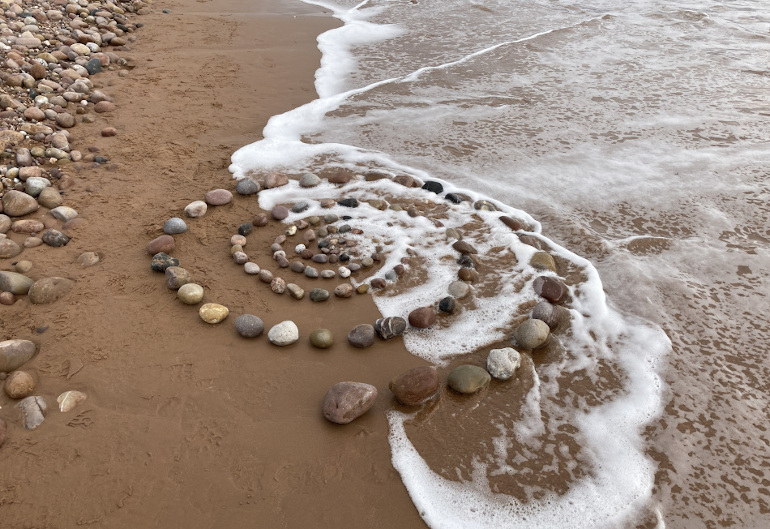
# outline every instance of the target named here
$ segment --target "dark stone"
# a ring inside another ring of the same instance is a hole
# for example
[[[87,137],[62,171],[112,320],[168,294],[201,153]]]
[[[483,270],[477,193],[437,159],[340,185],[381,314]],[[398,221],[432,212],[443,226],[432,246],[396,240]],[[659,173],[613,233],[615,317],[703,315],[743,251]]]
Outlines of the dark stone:
[[[500,216],[500,220],[513,231],[518,231],[523,230],[527,227],[522,221],[506,216]]]
[[[353,198],[347,198],[349,199],[344,199],[337,202],[338,205],[346,207],[354,208],[358,207],[359,203],[357,199]]]
[[[551,304],[547,301],[541,301],[535,305],[532,311],[531,317],[545,322],[549,327],[552,330],[556,328],[569,317],[569,312],[564,308],[560,306]]]
[[[400,317],[389,317],[377,319],[374,325],[374,328],[377,334],[381,339],[386,340],[390,339],[394,337],[403,335],[406,328],[406,320]]]
[[[478,254],[477,250],[472,246],[466,242],[461,240],[457,240],[452,246],[454,249],[464,255],[471,254]]]
[[[462,198],[456,194],[452,193],[447,193],[445,196],[446,199],[455,204],[458,204],[462,202]]]
[[[395,378],[390,382],[389,387],[398,402],[404,405],[411,406],[418,405],[430,397],[437,393],[439,386],[439,377],[436,369],[431,366],[421,366],[412,369]]]
[[[351,259],[350,256],[344,253],[339,255],[339,261],[343,262],[347,262]]]
[[[245,178],[238,181],[235,188],[236,193],[246,196],[254,194],[260,192],[260,187],[258,183],[254,181],[247,178]]]
[[[474,283],[478,282],[480,279],[479,273],[474,270],[470,268],[461,268],[458,273],[458,277],[463,281]]]
[[[330,295],[328,291],[323,289],[317,288],[313,288],[309,294],[309,298],[314,302],[322,302],[328,300]]]
[[[290,268],[293,272],[299,273],[303,273],[306,267],[306,265],[300,261],[295,261],[291,263]]]
[[[428,181],[423,184],[422,189],[438,194],[443,193],[443,185],[438,182],[432,181]]]
[[[294,204],[291,210],[294,213],[300,213],[307,210],[309,208],[309,204],[305,201]]]
[[[456,305],[455,298],[448,296],[444,298],[439,302],[439,310],[444,313],[451,314],[455,311]]]
[[[70,241],[70,237],[59,231],[54,229],[50,229],[43,233],[42,238],[43,242],[52,247],[59,247],[64,246]]]
[[[253,228],[253,224],[251,223],[244,223],[239,226],[238,230],[238,234],[244,236],[248,235],[252,232]]]
[[[179,266],[179,260],[163,252],[159,252],[153,256],[151,263],[151,269],[155,271],[164,272],[168,267],[173,266]]]
[[[262,334],[264,330],[264,324],[260,317],[249,314],[243,314],[236,319],[235,324],[236,331],[242,336],[248,338],[253,338]]]
[[[385,279],[381,278],[376,278],[371,281],[371,287],[377,289],[382,289],[386,287],[387,286],[387,282]]]
[[[471,268],[471,269],[475,268],[475,262],[470,256],[466,254],[467,255],[463,255],[456,261],[459,266],[466,268]]]
[[[255,216],[252,222],[252,224],[256,227],[262,227],[266,226],[268,222],[268,218],[266,214],[260,214]]]
[[[348,335],[348,340],[353,347],[362,348],[366,348],[370,346],[374,343],[375,331],[373,326],[369,324],[360,324],[350,331]]]
[[[92,75],[99,73],[102,71],[100,59],[96,58],[92,58],[84,66],[88,73]]]
[[[567,287],[563,282],[556,278],[548,276],[539,276],[534,280],[533,287],[536,294],[544,298],[553,304],[557,304],[563,300],[567,292]]]

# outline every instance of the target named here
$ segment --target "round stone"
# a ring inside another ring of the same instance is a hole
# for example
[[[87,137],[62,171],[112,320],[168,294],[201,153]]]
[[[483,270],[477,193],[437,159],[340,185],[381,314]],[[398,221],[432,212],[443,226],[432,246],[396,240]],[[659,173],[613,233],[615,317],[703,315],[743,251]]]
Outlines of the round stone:
[[[207,211],[208,205],[203,201],[198,200],[190,203],[183,209],[186,215],[191,218],[198,218],[204,216]]]
[[[548,342],[550,331],[548,324],[541,320],[537,319],[528,319],[518,326],[514,332],[514,341],[521,347],[527,349],[536,349],[543,346]]]
[[[346,267],[342,266],[338,268],[338,275],[342,278],[347,278],[351,275],[351,271]]]
[[[311,344],[315,347],[325,349],[331,347],[333,344],[333,335],[331,331],[327,329],[317,329],[311,332],[309,340]]]
[[[344,283],[339,285],[334,289],[334,293],[336,297],[343,298],[348,298],[352,296],[354,292],[354,287],[348,283]]]
[[[559,326],[562,321],[566,321],[569,316],[569,312],[563,307],[556,305],[554,305],[547,301],[540,301],[533,309],[531,315],[532,318],[544,321],[549,327],[552,330]]]
[[[282,205],[276,205],[271,211],[271,216],[276,220],[283,220],[287,218],[289,214],[289,209]]]
[[[376,320],[374,327],[377,334],[381,339],[386,340],[402,335],[406,328],[406,320],[400,317],[388,317],[386,318],[381,318]]]
[[[230,240],[230,244],[233,245],[239,245],[242,247],[246,245],[247,240],[245,236],[240,234],[235,234],[231,236]]]
[[[326,290],[318,288],[315,288],[310,291],[309,296],[312,302],[322,302],[328,300],[330,296],[329,292]]]
[[[269,173],[264,179],[264,188],[269,189],[286,185],[289,183],[289,179],[287,175],[280,173]]]
[[[170,235],[166,234],[158,237],[149,242],[147,246],[147,251],[150,255],[154,255],[161,252],[168,253],[172,251],[175,247],[175,243],[174,238]]]
[[[431,366],[421,366],[412,369],[395,378],[390,382],[389,387],[398,402],[404,405],[411,406],[418,405],[437,393],[439,386],[439,377],[436,369]]]
[[[387,286],[387,282],[385,279],[381,278],[373,278],[371,282],[371,287],[375,289],[382,289],[386,287]]]
[[[265,283],[272,283],[273,277],[273,275],[271,271],[265,269],[261,269],[257,275],[258,275],[259,280]]]
[[[470,292],[470,286],[466,282],[460,281],[454,281],[449,285],[448,290],[449,295],[456,299],[461,299],[467,296]]]
[[[546,252],[542,251],[538,251],[531,257],[530,261],[530,265],[535,268],[539,270],[550,270],[556,273],[556,264],[552,256]]]
[[[17,300],[16,296],[13,293],[9,292],[3,292],[1,293],[0,294],[0,304],[7,305],[13,305]]]
[[[268,333],[268,340],[275,345],[282,346],[288,346],[298,341],[299,337],[299,331],[294,321],[286,320],[272,327]]]
[[[301,201],[301,202],[296,203],[292,206],[291,211],[294,213],[300,213],[307,210],[308,209],[310,205],[306,202],[305,201]]]
[[[178,288],[177,295],[178,299],[183,303],[190,305],[194,305],[199,303],[203,300],[204,294],[204,290],[202,286],[194,283],[187,283]]]
[[[321,180],[317,175],[310,173],[306,173],[300,178],[299,183],[300,187],[307,188],[314,187],[320,184]]]
[[[177,217],[173,217],[165,221],[163,228],[164,233],[172,235],[175,234],[179,234],[183,233],[187,231],[187,226],[183,219]]]
[[[285,281],[281,278],[274,278],[271,283],[271,289],[273,293],[279,294],[283,294],[286,289],[286,285]]]
[[[20,253],[21,253],[22,249],[16,242],[10,239],[0,239],[0,259],[4,259],[14,257]]]
[[[478,272],[474,269],[462,267],[458,272],[458,278],[465,282],[474,283],[478,282],[480,280],[480,276]]]
[[[26,193],[14,190],[10,190],[5,192],[2,198],[3,211],[5,215],[12,217],[23,216],[37,210],[39,206],[36,200],[31,196]]]
[[[450,372],[447,379],[447,385],[455,391],[464,394],[471,394],[476,392],[489,383],[491,379],[490,374],[484,369],[477,366],[465,364],[457,367]]]
[[[250,223],[245,223],[241,224],[238,228],[238,234],[242,236],[246,236],[250,234],[252,232],[253,228],[253,224],[249,222]]]
[[[24,371],[13,371],[6,380],[4,388],[7,395],[13,399],[22,399],[32,394],[35,388],[35,382],[32,376],[28,373]]]
[[[548,301],[554,304],[560,303],[564,298],[567,292],[567,286],[557,278],[549,276],[538,276],[533,283],[533,287],[536,294],[544,298]]]
[[[96,264],[100,261],[100,256],[95,252],[84,252],[78,257],[76,262],[80,266],[84,268],[92,266]],[[178,265],[178,260],[176,264]]]
[[[259,273],[261,269],[260,268],[256,263],[251,262],[247,262],[245,263],[244,264],[244,269],[245,273],[251,275],[255,275]]]
[[[518,351],[509,347],[491,350],[487,359],[487,370],[491,376],[499,380],[509,380],[520,366],[521,362],[521,356]]]
[[[217,324],[224,320],[229,315],[229,309],[221,304],[213,303],[207,303],[199,308],[199,314],[202,320],[210,324]]]
[[[243,337],[250,338],[254,338],[262,334],[264,330],[264,323],[259,317],[249,314],[243,314],[236,319],[235,324],[236,331]]]
[[[371,324],[360,324],[350,331],[348,335],[348,340],[351,345],[358,348],[366,348],[374,344],[375,331],[374,328]]]
[[[245,178],[238,181],[235,188],[236,193],[246,196],[247,195],[251,195],[259,192],[260,190],[259,184],[256,182],[247,178]]]
[[[228,190],[224,189],[215,189],[206,193],[204,197],[205,202],[209,205],[215,206],[219,206],[227,204],[231,202],[233,197],[232,193]]]
[[[322,413],[327,420],[337,424],[348,424],[365,413],[374,405],[377,395],[377,387],[364,383],[347,381],[336,384],[327,392],[322,405]]]
[[[73,280],[61,277],[47,277],[38,280],[30,288],[28,294],[29,301],[34,304],[49,304],[58,300],[68,293],[76,283]]]
[[[191,274],[185,269],[178,266],[170,266],[165,269],[165,274],[166,284],[168,288],[176,290],[185,284],[191,282]]]
[[[237,264],[242,265],[248,262],[249,258],[247,254],[243,252],[235,252],[232,257],[233,257],[234,262]]]
[[[427,328],[434,324],[437,318],[435,310],[431,307],[422,307],[412,311],[408,316],[409,324],[413,327],[421,329]]]

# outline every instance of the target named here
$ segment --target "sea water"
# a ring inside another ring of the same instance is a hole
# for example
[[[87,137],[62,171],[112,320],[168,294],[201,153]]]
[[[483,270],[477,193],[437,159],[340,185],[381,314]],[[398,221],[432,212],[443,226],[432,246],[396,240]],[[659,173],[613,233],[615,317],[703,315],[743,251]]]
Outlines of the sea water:
[[[425,271],[419,283],[373,298],[384,315],[405,315],[414,307],[434,303],[456,272],[445,230],[457,226],[497,268],[476,290],[473,310],[461,310],[450,327],[405,334],[408,350],[440,366],[510,337],[512,315],[527,301],[535,274],[525,265],[534,250],[498,221],[503,213],[525,221],[528,232],[581,279],[570,287],[571,330],[561,340],[563,354],[552,362],[524,363],[528,381],[514,409],[492,398],[474,404],[486,440],[465,439],[460,452],[440,460],[420,432],[446,419],[390,412],[392,459],[423,519],[432,527],[708,527],[722,525],[761,527],[770,512],[768,477],[768,328],[770,105],[770,6],[763,2],[669,1],[534,1],[383,0],[360,2],[310,2],[330,10],[343,24],[317,38],[323,58],[316,76],[317,100],[269,120],[261,140],[234,153],[231,170],[237,178],[276,170],[298,175],[336,169],[436,181],[471,200],[449,208],[444,197],[381,180],[301,190],[296,184],[260,193],[261,207],[306,199],[317,214],[321,197],[397,198],[440,211],[441,225],[397,211],[360,207],[355,221],[384,248],[385,271],[408,255],[417,254]],[[498,211],[476,211],[469,204],[489,199]]]

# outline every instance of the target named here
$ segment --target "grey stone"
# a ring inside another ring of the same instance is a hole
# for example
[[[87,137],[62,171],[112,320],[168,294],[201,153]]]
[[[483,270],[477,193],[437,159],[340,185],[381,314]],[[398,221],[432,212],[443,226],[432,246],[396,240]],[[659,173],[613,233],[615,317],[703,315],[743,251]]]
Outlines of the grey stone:
[[[37,351],[36,345],[32,341],[21,339],[12,339],[0,342],[0,372],[11,372],[17,369],[34,357]]]
[[[34,280],[20,273],[7,271],[2,271],[0,274],[0,291],[6,292],[10,292],[16,295],[26,295],[33,284]]]
[[[374,344],[375,331],[374,328],[371,324],[360,324],[350,331],[348,335],[348,340],[351,345],[358,348],[366,348]]]
[[[29,396],[19,402],[16,406],[20,409],[22,418],[22,423],[27,430],[32,430],[38,427],[44,421],[46,413],[47,405],[45,399],[41,396]]]
[[[249,314],[243,314],[236,319],[235,324],[236,331],[242,336],[248,338],[253,338],[262,334],[264,330],[264,323],[259,317]]]
[[[33,197],[37,197],[42,191],[44,189],[51,186],[51,182],[47,179],[42,177],[31,177],[26,180],[25,185],[25,190],[27,194]]]
[[[60,247],[64,246],[69,243],[70,237],[63,233],[57,230],[53,229],[49,229],[43,233],[42,238],[43,242],[52,247]]]
[[[330,296],[329,292],[326,290],[318,288],[315,288],[310,291],[309,296],[312,302],[322,302],[328,300]]]
[[[321,183],[321,179],[317,175],[310,173],[306,173],[300,178],[299,183],[300,187],[307,188],[314,187]]]
[[[521,355],[513,348],[507,347],[505,348],[491,350],[487,359],[487,370],[492,377],[501,380],[509,380],[520,366],[521,362]]]
[[[457,367],[450,372],[447,379],[447,385],[455,391],[464,394],[471,394],[478,391],[490,382],[491,378],[490,374],[485,370],[477,366],[465,364]]]
[[[527,349],[536,349],[543,346],[548,342],[550,331],[548,324],[541,320],[537,319],[528,319],[521,323],[514,332],[514,341],[521,347]]]
[[[374,325],[374,328],[377,334],[381,339],[386,340],[390,339],[394,337],[403,335],[406,328],[406,319],[399,317],[387,317],[383,318],[377,319]]]
[[[461,281],[454,281],[449,285],[448,290],[449,295],[456,299],[462,299],[469,294],[471,289],[469,284],[465,282]]]
[[[163,228],[164,233],[172,235],[177,234],[185,233],[188,229],[186,224],[184,220],[178,217],[173,217],[165,221]]]
[[[78,216],[78,212],[74,209],[70,207],[66,206],[58,206],[50,211],[50,214],[55,218],[62,221],[62,222],[66,222],[75,218]]]
[[[245,178],[238,181],[235,188],[236,193],[246,196],[258,193],[260,191],[260,187],[258,183],[254,181],[247,178]]]
[[[190,274],[186,269],[178,266],[170,266],[165,269],[166,286],[170,289],[178,289],[185,284],[192,282]]]

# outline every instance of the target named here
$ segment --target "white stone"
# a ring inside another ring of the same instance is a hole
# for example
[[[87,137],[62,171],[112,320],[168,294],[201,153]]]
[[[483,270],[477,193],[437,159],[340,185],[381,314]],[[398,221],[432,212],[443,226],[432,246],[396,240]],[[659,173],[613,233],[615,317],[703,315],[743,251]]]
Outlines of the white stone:
[[[347,278],[351,275],[351,271],[346,267],[342,266],[338,268],[338,275],[342,278]]]
[[[256,263],[250,262],[246,262],[244,265],[244,269],[245,273],[251,275],[255,275],[259,273],[260,271],[260,267]]]
[[[299,332],[297,326],[293,321],[287,320],[276,325],[271,328],[268,334],[268,340],[272,343],[279,346],[286,346],[297,342],[299,338]]]
[[[207,204],[203,201],[198,200],[190,203],[184,209],[185,214],[189,217],[194,218],[198,218],[204,216],[207,210]]]
[[[68,221],[78,216],[77,210],[67,206],[58,206],[50,211],[50,214],[55,218],[64,222]]]
[[[487,370],[491,376],[499,380],[506,380],[510,379],[519,367],[521,363],[521,356],[514,348],[509,348],[495,349],[491,350],[488,356],[487,363]]]

